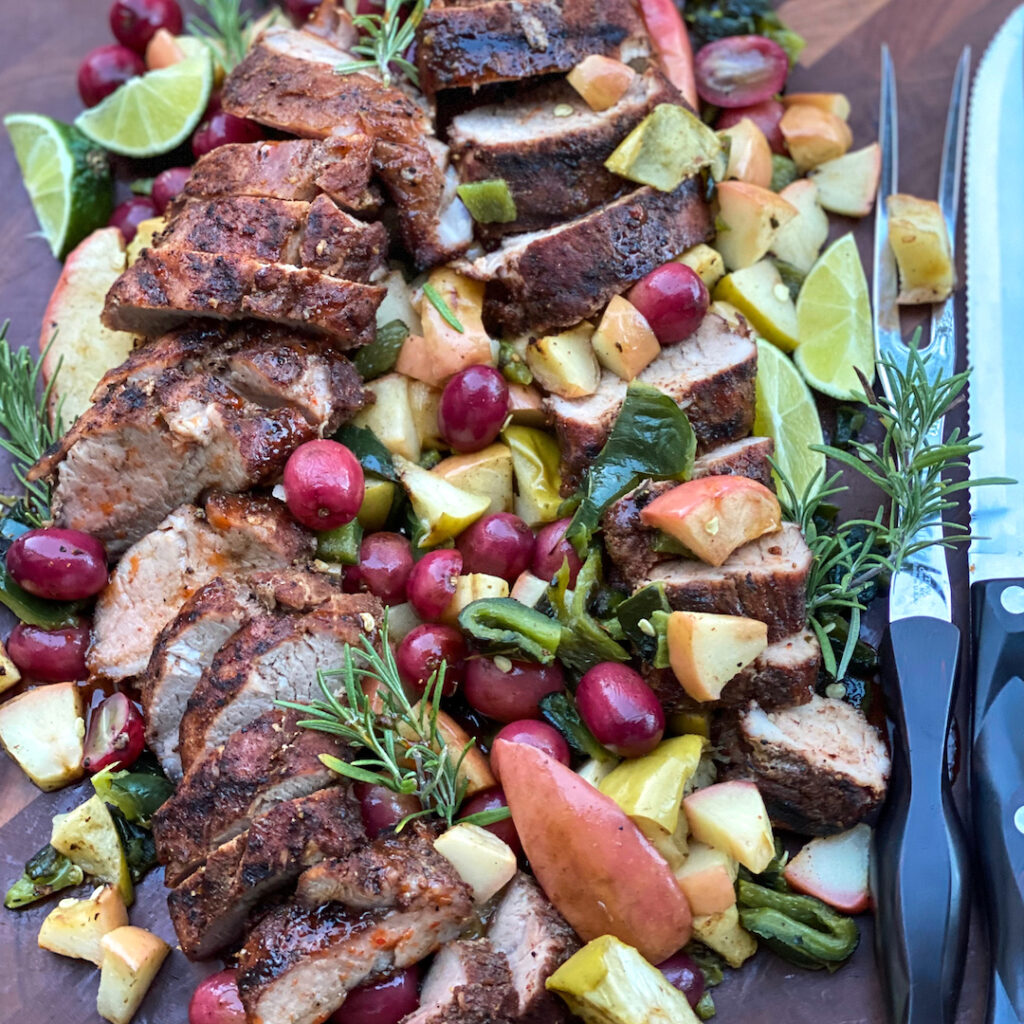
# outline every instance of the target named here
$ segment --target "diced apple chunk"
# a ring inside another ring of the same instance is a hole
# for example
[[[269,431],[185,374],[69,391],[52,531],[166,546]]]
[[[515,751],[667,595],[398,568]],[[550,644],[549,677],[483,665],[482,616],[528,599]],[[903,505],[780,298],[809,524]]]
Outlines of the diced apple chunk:
[[[82,777],[82,765],[85,728],[80,690],[71,682],[41,686],[13,697],[0,706],[0,744],[12,759],[40,789],[47,791],[57,789]]]
[[[818,201],[818,188],[811,179],[799,179],[782,190],[779,194],[799,211],[796,217],[780,229],[773,243],[771,251],[777,258],[790,264],[804,274],[809,272],[817,260],[828,237],[829,225],[827,215]]]
[[[676,877],[689,902],[694,915],[709,915],[721,913],[737,902],[734,884],[738,874],[738,862],[727,853],[703,843],[694,841],[690,843],[686,860],[676,872]]]
[[[753,619],[736,616],[684,611],[675,611],[670,614],[666,629],[670,663],[674,674],[688,695],[700,702],[718,700],[726,684],[760,655],[768,645],[766,624]]]
[[[592,345],[593,327],[590,323],[585,322],[563,333],[531,340],[526,351],[527,363],[537,382],[547,391],[569,399],[588,396],[595,392],[600,382],[600,367]]]
[[[771,148],[762,130],[749,118],[744,118],[729,128],[718,131],[719,136],[728,141],[728,162],[724,178],[742,181],[767,189],[771,183],[773,166]]]
[[[512,423],[529,427],[542,428],[548,424],[549,417],[543,406],[543,396],[537,386],[509,383],[509,412]]]
[[[549,581],[543,580],[527,570],[519,575],[512,587],[510,596],[521,603],[529,607],[535,607],[546,594],[549,586]]]
[[[848,151],[852,143],[852,133],[845,121],[830,112],[809,104],[794,104],[787,109],[779,124],[788,150],[798,168],[805,171],[842,156]]]
[[[431,471],[462,490],[487,498],[490,503],[487,513],[508,512],[512,511],[514,499],[513,486],[513,466],[511,452],[507,445],[496,443],[476,452],[454,455],[442,461]]]
[[[735,904],[720,913],[694,917],[694,937],[722,956],[730,966],[737,969],[758,950],[756,939],[740,925],[738,908]]]
[[[86,960],[100,967],[103,956],[101,940],[104,935],[129,923],[128,913],[123,900],[115,887],[109,884],[96,889],[88,899],[62,899],[44,920],[38,935],[38,946],[63,956]]]
[[[900,286],[897,302],[901,304],[920,304],[944,301],[952,292],[955,282],[955,275],[949,231],[938,203],[903,194],[892,194],[886,200],[889,216],[889,242],[894,253],[899,274]]]
[[[97,1013],[113,1024],[128,1024],[140,1006],[149,988],[170,950],[168,944],[154,934],[138,927],[128,925],[113,930],[101,939],[103,954],[97,1003]]]
[[[839,118],[844,121],[848,121],[851,111],[850,103],[847,97],[841,93],[813,92],[815,93],[788,93],[782,96],[782,103],[787,107],[798,105],[808,105],[825,111]]]
[[[748,781],[732,780],[698,789],[684,798],[683,804],[692,837],[729,854],[755,874],[764,871],[775,855],[774,839],[769,817],[762,798],[755,784]]]
[[[714,293],[716,307],[725,302],[743,315],[758,334],[784,351],[792,351],[798,346],[798,324],[795,304],[774,263],[769,259],[763,259],[749,267],[734,271],[721,279]]]
[[[510,589],[507,581],[499,577],[483,573],[472,573],[458,576],[455,586],[455,592],[448,606],[441,617],[442,621],[450,625],[456,625],[459,613],[468,605],[478,600],[493,598],[505,598],[510,596]]]
[[[708,291],[712,292],[715,287],[725,274],[725,265],[721,254],[715,249],[705,243],[699,243],[677,257],[675,261],[690,267],[701,279]]]
[[[579,94],[593,111],[603,111],[615,105],[629,89],[636,76],[636,72],[626,64],[613,58],[597,54],[591,54],[585,58],[568,73],[567,78],[569,83]]]
[[[0,694],[16,685],[21,679],[21,673],[10,659],[2,642],[0,642]]]
[[[354,425],[372,430],[379,441],[390,451],[415,462],[421,457],[421,444],[410,400],[409,387],[409,378],[399,373],[390,373],[368,383],[365,388],[374,395],[375,401],[362,410],[353,420]]]
[[[728,269],[733,270],[748,267],[762,259],[770,249],[780,229],[797,215],[797,209],[777,194],[766,189],[740,181],[723,181],[717,187],[720,227],[716,244]]]
[[[443,478],[396,454],[394,460],[396,471],[409,496],[414,512],[425,528],[425,535],[420,541],[422,547],[433,547],[453,539],[469,525],[486,513],[490,505],[490,499],[455,486]]]
[[[447,447],[440,433],[438,415],[442,390],[419,380],[408,378],[408,399],[413,422],[421,449],[437,449]]]
[[[862,823],[841,834],[811,840],[788,863],[784,872],[786,880],[795,891],[814,896],[837,909],[850,914],[860,913],[872,905],[868,880],[872,829],[867,825]]]
[[[810,172],[808,176],[818,186],[818,199],[821,206],[831,212],[852,217],[862,217],[870,213],[875,201],[881,172],[881,150],[878,142],[820,165]]]
[[[484,903],[502,889],[515,876],[517,869],[517,859],[515,853],[503,840],[480,826],[470,823],[458,823],[434,840],[434,848],[453,865],[463,880],[471,888],[475,902]]]
[[[125,854],[115,823],[106,804],[96,795],[66,814],[59,814],[53,817],[50,842],[53,847],[80,867],[88,875],[116,886],[125,904],[130,905],[133,899],[133,887]]]
[[[593,349],[600,364],[624,380],[631,381],[660,354],[661,348],[656,336],[645,318],[628,300],[616,295],[609,303],[599,325],[592,338]]]

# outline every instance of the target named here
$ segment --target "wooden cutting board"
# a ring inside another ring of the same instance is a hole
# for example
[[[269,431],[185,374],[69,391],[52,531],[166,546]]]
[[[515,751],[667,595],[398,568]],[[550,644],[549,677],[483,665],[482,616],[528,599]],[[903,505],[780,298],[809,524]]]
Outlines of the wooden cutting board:
[[[953,69],[962,45],[972,44],[976,63],[988,41],[1015,5],[1014,0],[785,0],[781,13],[809,42],[805,58],[790,80],[792,90],[844,91],[852,101],[855,145],[864,145],[876,138],[879,48],[883,41],[892,47],[900,86],[901,189],[924,196],[935,194],[941,139]],[[70,121],[80,109],[74,80],[80,59],[90,48],[110,42],[105,0],[0,0],[4,26],[0,39],[0,114],[32,110]],[[765,952],[741,972],[733,972],[715,994],[720,1024],[882,1024],[884,1019],[873,961],[871,920],[864,918],[861,946],[851,962],[833,977],[792,969]],[[46,908],[14,914],[0,909],[0,1022],[16,1024],[84,1024],[95,1021],[96,970],[36,949],[36,933]],[[43,311],[60,269],[40,237],[8,142],[0,141],[0,319],[11,319],[11,343],[35,345]],[[19,874],[25,859],[48,840],[51,816],[84,800],[82,788],[49,795],[41,794],[0,754],[0,888],[5,889]],[[190,965],[176,950],[164,967],[136,1021],[140,1024],[182,1024],[194,985],[214,967]],[[141,887],[131,920],[175,942],[163,901],[160,873],[153,873]],[[981,1024],[985,951],[977,926],[959,1013],[962,1024]],[[966,624],[966,565],[961,556],[951,562],[959,621]],[[856,229],[862,245],[870,242],[870,222]],[[0,464],[0,484],[9,488],[8,471]],[[139,178],[151,172],[143,164],[131,170]]]

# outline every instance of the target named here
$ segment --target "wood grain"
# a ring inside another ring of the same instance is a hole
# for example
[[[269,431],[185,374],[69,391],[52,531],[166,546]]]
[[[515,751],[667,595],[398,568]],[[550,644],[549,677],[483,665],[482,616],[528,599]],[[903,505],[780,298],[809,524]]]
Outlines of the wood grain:
[[[787,0],[783,15],[810,40],[804,59],[791,78],[792,89],[846,91],[853,105],[852,125],[858,147],[874,139],[877,127],[878,55],[883,40],[892,47],[899,80],[903,190],[927,196],[936,189],[942,127],[953,69],[962,45],[972,44],[977,62],[987,42],[1016,5],[1010,0]],[[87,49],[110,41],[106,20],[107,0],[0,0],[4,29],[0,42],[0,114],[23,110],[42,112],[70,121],[79,109],[74,83],[78,62]],[[865,1024],[884,1020],[873,964],[870,920],[865,921],[861,946],[851,963],[832,978],[791,969],[763,953],[751,967],[732,974],[716,993],[721,1024]],[[0,911],[0,1021],[12,1024],[86,1024],[95,1021],[96,974],[91,968],[37,950],[35,937],[44,909],[14,914]],[[11,341],[34,345],[45,304],[59,269],[37,231],[7,139],[0,146],[0,318],[11,318]],[[41,796],[4,757],[0,761],[0,884],[4,889],[19,874],[24,860],[48,839],[50,816],[82,800],[83,788]],[[194,983],[211,968],[191,965],[175,951],[136,1020],[141,1024],[181,1024]],[[173,940],[162,899],[160,877],[155,873],[143,886],[131,919]],[[959,1013],[962,1024],[981,1024],[983,950],[976,940]],[[964,564],[961,557],[951,563],[959,622],[966,623]],[[132,177],[153,171],[144,165],[126,170]],[[870,236],[870,224],[857,229],[861,242]]]

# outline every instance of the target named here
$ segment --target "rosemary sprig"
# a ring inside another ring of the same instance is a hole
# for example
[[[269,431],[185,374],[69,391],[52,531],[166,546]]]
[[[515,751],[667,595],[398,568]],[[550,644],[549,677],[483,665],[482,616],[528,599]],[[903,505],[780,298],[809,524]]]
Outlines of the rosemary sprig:
[[[434,307],[442,318],[454,329],[460,333],[465,333],[465,329],[448,303],[432,284],[428,282],[423,285],[423,294]]]
[[[353,745],[365,749],[367,755],[350,762],[322,754],[320,760],[332,770],[353,780],[385,787],[397,793],[418,796],[423,810],[410,814],[399,823],[398,830],[414,819],[435,813],[451,827],[466,794],[467,782],[461,776],[462,764],[475,743],[471,738],[460,751],[449,750],[438,726],[438,713],[445,677],[445,663],[430,677],[422,700],[413,706],[407,697],[387,639],[387,618],[381,630],[381,654],[376,651],[368,638],[362,636],[360,651],[347,644],[342,668],[317,674],[323,698],[308,705],[278,700],[279,706],[309,714],[298,725],[333,735]],[[466,816],[458,820],[483,825],[508,817],[505,808]],[[372,697],[366,695],[361,684],[364,679],[379,683]],[[340,680],[340,687],[332,689],[331,680]]]
[[[240,0],[195,0],[196,4],[208,15],[208,21],[194,15],[188,18],[187,27],[190,33],[204,42],[210,50],[215,62],[220,64],[225,72],[229,72],[245,57],[250,41],[251,15],[242,9]]]
[[[391,85],[393,64],[415,85],[419,85],[418,70],[403,56],[413,41],[416,29],[432,0],[417,0],[403,21],[403,9],[411,0],[385,0],[383,11],[379,14],[356,15],[352,22],[362,34],[362,40],[351,48],[351,52],[366,58],[345,63],[335,68],[340,75],[369,70],[378,70],[385,85]]]
[[[6,337],[10,321],[4,321],[0,328],[0,425],[7,437],[0,437],[0,447],[12,457],[12,469],[25,490],[23,501],[24,515],[33,525],[41,525],[48,520],[50,512],[50,489],[44,482],[27,482],[26,473],[62,434],[62,401],[58,403],[51,422],[47,412],[60,364],[60,360],[45,387],[40,391],[41,366],[54,341],[55,334],[38,360],[34,360],[28,348],[12,349]]]

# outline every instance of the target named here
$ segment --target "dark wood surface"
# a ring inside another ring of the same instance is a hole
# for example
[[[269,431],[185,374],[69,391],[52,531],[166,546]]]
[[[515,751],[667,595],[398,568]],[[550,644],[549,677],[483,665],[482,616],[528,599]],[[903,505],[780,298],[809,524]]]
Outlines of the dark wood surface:
[[[852,101],[855,146],[866,145],[877,134],[878,48],[886,41],[893,50],[899,83],[901,142],[901,188],[928,197],[937,186],[942,130],[954,65],[963,45],[972,45],[976,64],[991,37],[1014,6],[1013,0],[786,0],[783,16],[810,40],[806,57],[791,79],[792,89],[844,91]],[[110,41],[106,0],[0,0],[5,16],[0,42],[0,115],[13,111],[35,111],[70,121],[80,108],[74,80],[79,60],[88,49]],[[742,971],[733,973],[716,993],[721,1024],[882,1024],[883,1016],[873,960],[871,922],[865,918],[861,946],[851,963],[833,977],[794,970],[764,954]],[[16,914],[0,911],[0,1021],[12,1024],[76,1024],[95,1021],[96,972],[87,964],[69,961],[36,949],[35,937],[44,909]],[[35,345],[43,310],[60,268],[39,236],[7,138],[0,140],[0,319],[11,319],[11,343]],[[6,888],[20,872],[24,860],[48,839],[50,816],[83,800],[81,787],[51,795],[41,794],[0,754],[0,888]],[[183,1022],[193,985],[213,968],[192,966],[175,950],[136,1020],[143,1024]],[[958,1017],[963,1024],[980,1024],[982,1017],[984,946],[975,934]],[[157,874],[143,884],[131,919],[173,941]],[[951,559],[958,619],[966,624],[966,577],[963,557]],[[857,235],[863,243],[870,238],[870,224],[862,224]]]

